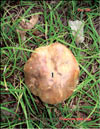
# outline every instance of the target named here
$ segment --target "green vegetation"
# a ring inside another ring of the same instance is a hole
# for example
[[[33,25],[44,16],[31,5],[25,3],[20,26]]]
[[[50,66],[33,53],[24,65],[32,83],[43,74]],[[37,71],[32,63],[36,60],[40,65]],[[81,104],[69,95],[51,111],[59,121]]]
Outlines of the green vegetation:
[[[63,128],[99,128],[100,126],[100,77],[100,40],[100,12],[99,1],[86,1],[82,2],[76,1],[30,1],[21,1],[16,2],[12,1],[1,1],[1,40],[1,88],[1,128]],[[49,44],[54,42],[57,41],[67,46],[72,51],[76,58],[79,64],[80,68],[80,78],[79,83],[75,91],[70,98],[67,99],[64,103],[56,105],[49,105],[41,102],[39,98],[30,93],[24,82],[24,74],[23,70],[25,62],[29,59],[30,55],[35,48]],[[20,36],[16,31],[20,22],[24,18],[29,18],[33,14],[39,14],[39,19],[38,24],[36,24],[34,28],[27,32],[26,36],[26,40],[22,42]],[[85,40],[83,43],[76,44],[74,39],[70,28],[68,24],[68,20],[84,20],[85,22],[84,32]],[[92,10],[89,12],[80,12],[76,10],[79,8],[89,8]],[[70,118],[85,118],[82,120],[67,120]],[[35,30],[36,34],[32,34]],[[61,120],[60,118],[65,119],[65,120]]]

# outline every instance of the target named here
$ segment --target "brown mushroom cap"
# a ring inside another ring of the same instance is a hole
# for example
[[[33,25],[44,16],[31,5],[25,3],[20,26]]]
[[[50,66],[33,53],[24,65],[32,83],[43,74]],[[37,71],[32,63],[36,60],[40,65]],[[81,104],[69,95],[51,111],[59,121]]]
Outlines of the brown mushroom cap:
[[[55,104],[60,103],[67,99],[73,92],[73,91],[78,83],[79,75],[79,67],[77,62],[71,51],[65,46],[57,42],[50,45],[42,47],[36,48],[34,54],[33,52],[30,58],[26,63],[24,67],[25,77],[25,82],[26,84],[34,95],[39,96],[42,101],[49,104]]]

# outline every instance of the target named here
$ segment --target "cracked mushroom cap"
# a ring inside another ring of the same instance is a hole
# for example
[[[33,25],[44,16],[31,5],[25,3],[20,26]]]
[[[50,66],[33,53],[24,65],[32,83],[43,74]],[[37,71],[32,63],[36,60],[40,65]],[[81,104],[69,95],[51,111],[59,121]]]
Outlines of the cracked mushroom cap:
[[[78,83],[79,75],[79,67],[77,62],[71,51],[65,46],[57,42],[50,45],[42,47],[36,48],[34,54],[33,52],[30,58],[26,63],[24,67],[25,78],[25,82],[27,86],[28,86],[30,90],[34,95],[39,96],[42,101],[49,104],[57,104],[62,102],[68,98],[70,96],[71,96],[75,88]]]

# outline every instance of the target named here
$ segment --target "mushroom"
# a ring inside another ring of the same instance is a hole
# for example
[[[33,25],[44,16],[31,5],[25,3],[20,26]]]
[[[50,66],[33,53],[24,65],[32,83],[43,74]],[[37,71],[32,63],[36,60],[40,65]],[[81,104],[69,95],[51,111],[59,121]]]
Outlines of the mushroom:
[[[26,37],[25,37],[27,30],[29,30],[33,28],[38,21],[38,17],[40,16],[36,15],[33,15],[30,20],[29,22],[25,22],[25,18],[24,20],[23,18],[20,24],[20,26],[22,29],[26,29],[24,30],[20,30],[18,29],[15,31],[19,32],[21,37],[22,41],[25,41]]]
[[[42,47],[36,48],[34,54],[33,52],[30,58],[26,63],[24,67],[25,78],[25,82],[27,86],[28,86],[30,90],[34,95],[39,96],[42,101],[49,104],[56,104],[60,103],[64,101],[70,96],[71,96],[75,88],[78,83],[79,77],[79,67],[77,62],[74,56],[70,50],[65,46],[57,42],[50,45]]]
[[[72,34],[75,38],[76,35],[75,41],[76,43],[80,43],[84,42],[84,32],[83,34],[84,26],[84,21],[74,20],[76,21],[70,21],[69,19],[69,26],[70,26],[72,30]]]

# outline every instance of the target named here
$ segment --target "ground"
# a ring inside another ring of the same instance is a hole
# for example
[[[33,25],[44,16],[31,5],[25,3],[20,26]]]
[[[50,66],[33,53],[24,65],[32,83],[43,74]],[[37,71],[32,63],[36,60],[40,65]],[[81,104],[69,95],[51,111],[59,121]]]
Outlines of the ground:
[[[99,68],[100,60],[100,12],[99,1],[95,0],[87,1],[59,1],[61,0],[53,1],[24,1],[20,0],[16,1],[2,1],[1,2],[1,36],[1,95],[0,99],[1,105],[1,128],[100,128],[100,103],[99,105],[100,97],[100,84],[99,80],[100,74],[100,66]],[[53,42],[57,41],[67,46],[72,52],[76,58],[79,64],[80,68],[80,72],[79,83],[73,94],[64,102],[60,104],[54,105],[49,105],[44,103],[37,97],[31,94],[29,90],[25,84],[24,77],[24,72],[23,70],[25,62],[29,59],[30,55],[34,49],[40,46],[44,46]],[[23,18],[28,20],[34,14],[39,14],[39,19],[37,24],[31,30],[27,31],[26,36],[26,40],[22,41],[19,35],[16,30],[19,26],[19,24]],[[76,43],[72,35],[72,32],[68,24],[68,20],[84,20],[85,23],[84,28],[84,35],[85,39],[83,43]]]

